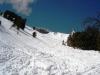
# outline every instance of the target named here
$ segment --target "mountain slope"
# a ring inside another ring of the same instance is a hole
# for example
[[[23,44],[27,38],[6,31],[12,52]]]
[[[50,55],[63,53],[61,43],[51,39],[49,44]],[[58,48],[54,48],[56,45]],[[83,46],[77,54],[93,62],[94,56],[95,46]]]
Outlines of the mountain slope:
[[[20,30],[19,33],[20,34],[17,34],[17,30],[14,28],[9,29],[13,23],[2,17],[0,17],[0,20],[2,24],[0,27],[0,75],[100,75],[100,53],[95,51],[85,51],[78,49],[74,49],[67,46],[62,45],[62,40],[67,40],[68,34],[58,33],[51,32],[48,34],[42,34],[38,32],[37,33],[37,38],[33,38],[32,35],[33,29],[27,26],[25,29],[25,31]]]

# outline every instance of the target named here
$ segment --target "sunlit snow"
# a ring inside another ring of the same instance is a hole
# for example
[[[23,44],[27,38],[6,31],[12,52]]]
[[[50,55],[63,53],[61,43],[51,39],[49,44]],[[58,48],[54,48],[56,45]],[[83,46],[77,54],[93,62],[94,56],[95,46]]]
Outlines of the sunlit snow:
[[[9,29],[13,23],[10,21],[2,17],[0,17],[1,24],[0,27],[0,75],[100,75],[100,53],[97,51],[89,51],[85,50],[85,51],[79,49],[75,49],[67,46],[62,45],[62,41],[65,40],[67,40],[68,34],[66,34],[58,32],[51,32],[47,34],[42,34],[38,32],[37,33],[37,38],[33,38],[32,35],[33,29],[27,26],[24,31],[20,30],[19,33],[20,34],[17,34],[17,30],[14,28]]]

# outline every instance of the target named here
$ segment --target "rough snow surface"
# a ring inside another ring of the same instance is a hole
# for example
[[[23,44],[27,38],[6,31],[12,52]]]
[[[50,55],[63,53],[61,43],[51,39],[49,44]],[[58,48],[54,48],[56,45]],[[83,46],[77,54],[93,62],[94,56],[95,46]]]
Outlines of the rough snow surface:
[[[51,32],[47,34],[42,34],[38,32],[37,33],[37,38],[33,38],[32,35],[33,29],[27,26],[25,30],[25,31],[20,30],[19,33],[20,34],[17,34],[17,30],[14,28],[10,28],[13,23],[7,20],[2,17],[0,17],[1,24],[0,29],[0,75],[100,75],[100,53],[97,51],[85,51],[78,49],[74,49],[70,47],[62,45],[62,41],[65,40],[67,40],[68,34],[58,33]]]

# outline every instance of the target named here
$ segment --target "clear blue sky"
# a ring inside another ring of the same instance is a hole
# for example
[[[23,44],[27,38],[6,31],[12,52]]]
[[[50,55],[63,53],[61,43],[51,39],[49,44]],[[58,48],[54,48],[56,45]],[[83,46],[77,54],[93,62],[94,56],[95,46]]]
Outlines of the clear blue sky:
[[[96,16],[99,11],[100,13],[100,0],[39,0],[36,2],[29,6],[32,6],[32,12],[29,16],[25,16],[23,17],[27,17],[27,24],[31,26],[35,26],[48,28],[49,30],[54,31],[62,32],[67,33],[71,32],[73,28],[76,30],[81,30],[82,21],[87,17],[92,16]],[[10,5],[3,4],[5,5],[0,5],[0,9],[2,10],[11,8],[12,11],[12,9]]]

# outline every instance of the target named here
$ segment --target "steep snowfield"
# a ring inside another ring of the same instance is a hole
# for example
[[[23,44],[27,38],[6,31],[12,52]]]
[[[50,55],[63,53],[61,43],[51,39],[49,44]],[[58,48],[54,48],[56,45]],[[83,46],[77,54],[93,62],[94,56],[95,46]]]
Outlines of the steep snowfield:
[[[62,45],[62,40],[67,40],[68,34],[50,32],[49,34],[42,34],[37,32],[37,38],[33,38],[31,34],[32,34],[33,31],[32,28],[31,28],[27,26],[25,30],[25,31],[20,30],[19,33],[20,34],[17,34],[17,30],[14,28],[10,28],[13,23],[7,20],[2,17],[0,17],[0,22],[1,20],[2,24],[0,27],[0,75],[100,75],[100,53],[97,51],[85,51],[77,49],[74,49],[70,47]]]

